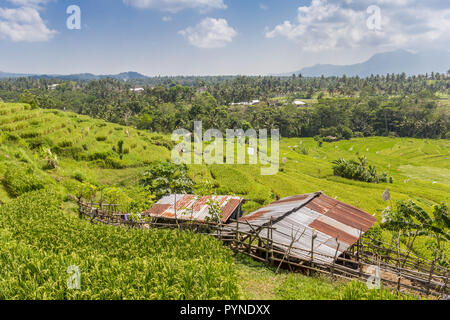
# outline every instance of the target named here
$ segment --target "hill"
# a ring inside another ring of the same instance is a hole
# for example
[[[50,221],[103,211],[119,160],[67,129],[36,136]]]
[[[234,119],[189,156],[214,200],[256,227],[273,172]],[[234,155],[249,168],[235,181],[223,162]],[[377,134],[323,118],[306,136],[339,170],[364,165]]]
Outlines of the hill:
[[[293,72],[284,74],[285,76],[289,76],[293,74],[301,74],[307,77],[319,77],[323,75],[327,77],[332,76],[353,76],[366,77],[373,75],[400,74],[404,72],[406,75],[431,74],[431,72],[447,73],[450,68],[450,53],[445,51],[433,51],[413,53],[403,50],[381,53],[375,55],[365,62],[351,65],[342,65],[320,64]]]
[[[50,75],[44,74],[39,75],[35,74],[26,74],[8,73],[0,71],[0,79],[14,78],[23,77],[29,77],[35,79],[57,79],[71,81],[83,81],[96,80],[110,78],[123,81],[132,80],[138,80],[147,79],[148,77],[139,73],[130,71],[117,74],[105,75],[97,75],[89,73],[74,74],[66,75],[60,75],[54,74]]]
[[[35,109],[23,104],[0,104],[0,201],[4,203],[0,208],[0,267],[8,272],[0,280],[0,299],[22,298],[35,299],[232,299],[241,298],[264,299],[284,298],[295,299],[315,299],[319,298],[342,299],[356,297],[355,292],[370,298],[382,298],[352,284],[331,283],[325,279],[308,278],[301,275],[276,274],[274,270],[232,254],[215,240],[191,234],[158,230],[131,230],[95,225],[77,218],[76,209],[66,196],[86,187],[99,189],[112,201],[128,205],[138,201],[147,201],[148,196],[137,184],[141,171],[152,162],[169,160],[173,144],[168,136],[138,130],[71,113],[54,110]],[[450,142],[445,140],[428,140],[375,137],[319,145],[312,139],[281,139],[280,154],[285,159],[277,176],[259,176],[259,167],[245,165],[221,166],[189,165],[189,175],[198,184],[210,182],[216,193],[241,195],[250,201],[243,207],[248,212],[281,197],[321,190],[340,200],[359,207],[379,217],[387,204],[382,201],[381,195],[387,186],[394,200],[411,198],[426,207],[449,200]],[[394,177],[394,184],[371,184],[335,177],[331,168],[331,161],[342,157],[353,158],[362,153],[381,171],[389,171]],[[72,265],[81,267],[84,286],[80,292],[69,291],[65,286],[67,268]],[[424,238],[417,240],[415,251],[430,257]],[[123,160],[116,151],[120,140],[124,141]],[[49,160],[54,160],[57,155],[57,166],[49,166]]]

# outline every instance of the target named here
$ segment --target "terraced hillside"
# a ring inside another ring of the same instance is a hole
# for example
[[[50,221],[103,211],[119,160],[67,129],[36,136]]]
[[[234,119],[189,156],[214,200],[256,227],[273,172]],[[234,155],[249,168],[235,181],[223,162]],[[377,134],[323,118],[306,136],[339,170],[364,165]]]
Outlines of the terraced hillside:
[[[0,207],[0,268],[9,271],[0,278],[0,298],[189,298],[350,298],[363,289],[295,275],[277,275],[271,270],[238,257],[233,259],[231,253],[214,240],[192,235],[150,230],[146,231],[137,230],[131,231],[90,225],[77,219],[73,204],[67,201],[66,195],[75,193],[87,183],[99,189],[113,191],[117,196],[117,201],[128,205],[137,199],[142,202],[148,198],[138,186],[139,173],[151,162],[169,160],[173,143],[167,136],[108,123],[71,113],[53,110],[32,109],[27,104],[0,104],[0,201],[5,204]],[[448,202],[450,194],[450,142],[445,140],[428,140],[385,138],[380,137],[319,144],[312,139],[281,139],[280,172],[273,176],[261,176],[259,166],[237,165],[189,165],[189,174],[198,185],[209,184],[212,192],[220,194],[237,194],[249,199],[244,209],[248,212],[281,197],[321,190],[340,200],[359,207],[380,217],[383,209],[391,203],[382,202],[381,195],[387,187],[391,190],[392,200],[413,199],[428,208],[435,203]],[[352,159],[363,154],[380,171],[389,171],[394,178],[394,184],[370,184],[333,176],[331,161],[340,158]],[[82,266],[89,286],[77,293],[65,290],[66,269],[70,264]],[[416,252],[430,257],[425,238],[417,241]],[[178,255],[182,256],[182,269],[171,269],[168,265],[175,265]],[[123,152],[119,153],[118,142],[123,140]],[[367,298],[387,298],[367,293]],[[104,264],[110,268],[105,276],[102,270]],[[189,282],[191,278],[204,279],[200,282]],[[152,283],[153,288],[142,283]]]

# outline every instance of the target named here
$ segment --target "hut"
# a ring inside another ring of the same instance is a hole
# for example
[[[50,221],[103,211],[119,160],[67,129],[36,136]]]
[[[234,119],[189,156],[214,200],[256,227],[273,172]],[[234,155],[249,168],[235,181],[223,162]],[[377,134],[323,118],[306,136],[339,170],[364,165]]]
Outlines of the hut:
[[[220,219],[222,223],[227,223],[231,219],[239,219],[242,214],[241,207],[244,200],[240,197],[226,196],[199,196],[184,194],[172,194],[164,197],[155,204],[151,209],[144,213],[145,216],[149,216],[155,218],[167,219],[171,220],[176,219],[180,220],[204,222],[211,218],[211,203],[217,204],[220,208],[221,215]]]
[[[363,234],[376,223],[376,218],[366,212],[325,195],[321,192],[294,196],[279,200],[240,219],[238,225],[239,231],[250,232],[255,229],[270,226],[273,230],[272,239],[275,247],[283,251],[289,251],[290,255],[301,260],[313,261],[314,263],[328,265],[354,245]]]

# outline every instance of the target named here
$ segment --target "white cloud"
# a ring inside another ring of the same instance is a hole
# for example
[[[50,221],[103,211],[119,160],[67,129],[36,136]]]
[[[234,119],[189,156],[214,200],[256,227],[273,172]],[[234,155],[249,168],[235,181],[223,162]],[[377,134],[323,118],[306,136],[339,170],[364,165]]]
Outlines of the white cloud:
[[[138,8],[149,9],[157,9],[174,13],[186,9],[198,9],[202,11],[206,11],[212,9],[226,9],[227,7],[222,0],[123,0],[124,3]]]
[[[163,22],[169,22],[173,20],[174,19],[170,16],[163,16],[162,19]]]
[[[0,37],[9,39],[15,42],[42,42],[50,40],[56,33],[56,31],[49,29],[45,24],[36,8],[30,7],[10,8],[0,8]],[[20,0],[13,0],[18,2]],[[36,3],[37,1],[32,1]]]
[[[229,26],[227,20],[223,19],[206,18],[194,27],[189,27],[184,30],[178,32],[187,39],[191,45],[201,48],[219,48],[223,47],[232,42],[233,38],[237,35],[237,31],[233,28]]]
[[[438,0],[431,0],[424,2],[413,0],[312,0],[310,5],[299,7],[297,13],[297,19],[293,21],[285,21],[271,29],[266,28],[265,34],[267,38],[284,37],[290,40],[300,43],[305,50],[316,51],[339,48],[376,47],[392,48],[405,46],[412,47],[420,47],[432,41],[440,40],[443,44],[448,42],[448,30],[450,30],[450,10],[446,1]],[[381,30],[370,30],[367,26],[367,21],[370,15],[366,10],[371,4],[381,8]]]
[[[45,4],[51,1],[52,0],[6,0],[9,2],[15,5],[25,7],[31,7],[35,8]]]
[[[260,3],[259,6],[260,9],[265,11],[269,9],[269,8],[266,4]]]

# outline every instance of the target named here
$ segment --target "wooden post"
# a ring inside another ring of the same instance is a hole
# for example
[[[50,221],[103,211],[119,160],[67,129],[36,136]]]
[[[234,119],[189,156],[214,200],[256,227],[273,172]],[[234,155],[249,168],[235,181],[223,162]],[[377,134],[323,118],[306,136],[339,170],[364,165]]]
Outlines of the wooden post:
[[[338,236],[336,239],[337,247],[334,258],[332,265],[331,273],[331,277],[333,280],[334,275],[334,271],[335,263],[337,259],[338,254],[340,246],[340,243],[338,241]]]
[[[311,259],[310,264],[312,268],[314,268],[314,264],[313,260],[314,258],[314,243],[315,239],[317,236],[315,232],[315,230],[313,230],[313,232],[311,240]],[[310,276],[312,271],[310,268],[309,270],[309,274]]]
[[[267,228],[267,232],[266,245],[266,254],[265,261],[266,259],[266,264],[269,264],[269,253],[270,249],[269,244],[270,246],[269,242],[270,236],[270,228]]]
[[[431,283],[432,277],[434,270],[435,264],[437,257],[437,253],[436,251],[435,256],[433,260],[432,265],[430,269],[430,272],[428,280],[427,291],[427,295],[429,294],[430,290]]]
[[[235,240],[234,244],[233,244],[235,248],[240,244],[238,243],[240,238],[239,235],[239,218],[236,223],[236,227]]]
[[[362,231],[362,230],[360,230],[360,233],[357,244],[357,249],[356,256],[359,269],[359,275],[361,279],[362,273],[362,264],[360,260],[361,241]]]
[[[270,265],[273,265],[274,259],[273,242],[273,219],[271,216],[270,221],[270,256],[271,256],[270,260]]]

